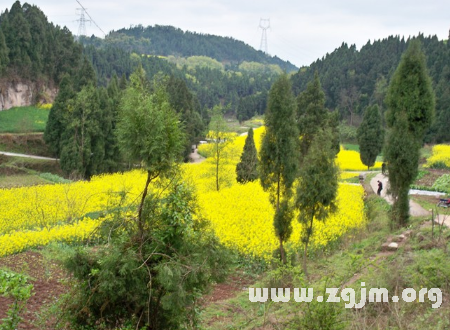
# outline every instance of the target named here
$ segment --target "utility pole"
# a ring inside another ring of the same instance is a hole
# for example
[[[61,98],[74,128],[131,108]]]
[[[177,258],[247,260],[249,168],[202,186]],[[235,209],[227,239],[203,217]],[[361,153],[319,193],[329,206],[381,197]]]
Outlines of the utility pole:
[[[267,29],[270,29],[270,19],[265,19],[261,18],[260,21],[259,28],[262,29],[262,34],[260,46],[260,50],[264,52],[264,53],[268,55],[268,51],[267,34]]]

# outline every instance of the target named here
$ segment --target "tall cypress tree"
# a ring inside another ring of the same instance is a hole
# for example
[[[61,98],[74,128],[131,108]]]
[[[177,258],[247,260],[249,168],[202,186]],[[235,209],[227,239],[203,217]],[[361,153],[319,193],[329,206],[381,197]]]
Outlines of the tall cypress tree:
[[[357,137],[358,143],[360,147],[360,156],[362,163],[366,165],[368,169],[374,165],[377,156],[381,151],[383,146],[384,138],[384,131],[382,127],[381,116],[377,105],[367,107],[365,113],[364,112],[363,120],[357,131]]]
[[[258,173],[257,169],[258,163],[257,151],[255,146],[253,130],[251,127],[248,132],[242,154],[241,153],[240,162],[236,165],[237,182],[241,183],[245,183],[253,181],[258,178]]]
[[[289,199],[292,194],[292,186],[297,174],[298,164],[297,149],[298,130],[295,121],[296,102],[292,92],[291,82],[286,74],[282,74],[272,86],[269,93],[268,106],[265,116],[265,121],[266,131],[263,137],[260,155],[260,178],[263,189],[269,192],[270,196],[270,200],[275,210],[274,223],[275,231],[280,243],[280,252],[282,261],[286,263],[286,258],[283,246],[283,242],[288,240],[292,232],[292,213],[289,205]]]
[[[305,156],[308,152],[310,146],[316,135],[320,129],[330,128],[332,143],[332,147],[336,155],[339,151],[339,136],[338,127],[339,121],[337,113],[330,113],[325,106],[325,94],[322,89],[318,74],[316,71],[315,73],[313,81],[308,83],[306,90],[299,94],[297,98],[297,120],[300,137],[300,155]]]
[[[390,84],[387,97],[388,110],[386,114],[386,122],[390,129],[384,154],[388,169],[391,191],[394,201],[392,215],[393,222],[402,227],[409,221],[409,199],[408,195],[409,187],[415,178],[418,170],[419,150],[423,142],[424,135],[431,123],[434,115],[435,101],[430,77],[427,72],[425,56],[421,49],[420,40],[413,40],[403,56]]]
[[[327,128],[325,129],[319,129],[311,142],[309,150],[305,157],[299,172],[299,183],[297,188],[296,201],[296,206],[300,211],[298,219],[302,227],[302,241],[304,245],[303,268],[305,275],[308,276],[307,267],[307,252],[310,239],[313,234],[314,220],[319,221],[325,221],[329,213],[336,211],[336,200],[338,184],[338,176],[339,170],[335,161],[335,153],[333,147],[333,142],[331,136],[331,130]]]

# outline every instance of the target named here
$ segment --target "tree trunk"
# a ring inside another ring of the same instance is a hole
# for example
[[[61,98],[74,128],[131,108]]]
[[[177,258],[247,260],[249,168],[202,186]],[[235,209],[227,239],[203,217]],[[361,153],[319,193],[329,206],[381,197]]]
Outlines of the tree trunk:
[[[306,236],[304,252],[303,257],[303,270],[305,274],[305,275],[308,279],[307,262],[307,250],[310,238],[311,232],[312,234],[312,229],[314,217],[314,213],[316,212],[312,212],[309,228],[307,230],[307,236]]]
[[[281,179],[280,174],[278,174],[277,189],[277,197],[276,208],[276,212],[279,212],[280,198],[280,183]],[[280,243],[280,256],[281,260],[285,265],[287,262],[285,252],[283,247],[283,243],[281,235],[280,235],[279,239]]]
[[[148,192],[148,187],[150,183],[156,176],[154,177],[152,177],[150,171],[147,171],[147,179],[138,210],[138,227],[140,235],[144,234],[143,233],[143,229],[142,212],[146,196],[147,196]]]

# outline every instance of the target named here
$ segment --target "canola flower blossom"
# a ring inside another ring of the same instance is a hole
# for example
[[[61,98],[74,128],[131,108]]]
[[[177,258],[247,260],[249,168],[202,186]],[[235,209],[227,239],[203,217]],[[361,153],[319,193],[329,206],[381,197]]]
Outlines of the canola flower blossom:
[[[96,176],[91,181],[0,190],[0,256],[16,253],[32,247],[45,245],[53,241],[77,242],[88,238],[102,222],[110,217],[112,212],[118,208],[128,208],[128,212],[134,213],[145,183],[145,171],[135,170],[130,172]],[[201,216],[210,221],[212,229],[223,244],[244,254],[268,260],[278,245],[273,226],[273,209],[269,201],[268,193],[264,192],[258,181],[243,185],[236,182],[235,168],[243,148],[247,136],[237,136],[229,147],[228,158],[221,167],[221,191],[215,191],[214,165],[210,159],[198,164],[183,164],[182,169],[183,180],[195,186]],[[321,247],[338,238],[348,230],[359,227],[366,222],[363,199],[364,192],[361,186],[344,184],[340,184],[338,192],[338,212],[329,217],[325,222],[316,222],[312,242],[312,246]],[[298,250],[301,246],[301,225],[294,219],[293,224],[293,235],[286,245],[288,251]],[[259,150],[264,127],[255,130],[255,144]],[[200,147],[207,149],[208,145]],[[347,176],[341,173],[341,178]]]
[[[362,163],[361,161],[359,152],[352,150],[345,150],[341,145],[340,151],[337,156],[337,162],[341,170],[346,171],[367,171],[367,166]],[[373,169],[371,170],[377,169],[381,169],[382,162],[375,162],[374,166],[369,169]]]
[[[426,167],[441,167],[446,166],[444,167],[450,168],[450,145],[446,145],[440,144],[441,145],[437,145],[433,146],[432,151],[432,156],[427,159]]]

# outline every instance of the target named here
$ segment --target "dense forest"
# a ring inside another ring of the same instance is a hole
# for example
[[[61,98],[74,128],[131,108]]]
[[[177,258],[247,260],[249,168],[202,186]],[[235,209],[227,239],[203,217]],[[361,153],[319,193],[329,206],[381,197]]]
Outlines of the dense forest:
[[[64,73],[73,74],[80,63],[82,48],[81,44],[73,42],[73,35],[66,27],[62,28],[49,22],[44,14],[38,7],[27,4],[22,5],[18,1],[13,4],[10,10],[6,9],[0,16],[0,78],[6,78],[10,81],[21,79],[26,79],[58,86]]]
[[[25,79],[41,82],[58,87],[66,74],[73,81],[87,60],[92,66],[96,88],[107,88],[114,79],[126,81],[137,67],[142,66],[151,82],[159,75],[175,86],[183,86],[184,99],[190,106],[178,106],[178,113],[184,113],[184,119],[191,121],[188,126],[195,124],[189,140],[193,143],[198,140],[209,121],[208,109],[220,104],[230,116],[235,116],[241,121],[265,112],[268,92],[274,81],[286,68],[287,63],[275,58],[271,58],[236,40],[187,32],[171,27],[156,26],[146,28],[139,26],[112,32],[104,39],[93,37],[76,40],[69,30],[52,24],[38,7],[17,1],[0,15],[0,78],[6,81]],[[331,111],[337,110],[341,120],[357,127],[367,106],[377,104],[383,113],[386,107],[384,101],[391,77],[410,41],[398,36],[391,36],[385,39],[369,42],[359,50],[344,43],[337,49],[291,76],[295,95],[305,90],[317,71],[326,96],[326,107]],[[450,141],[450,133],[447,129],[450,124],[450,52],[448,43],[433,37],[418,35],[427,58],[427,63],[436,96],[436,119],[424,139],[428,142]],[[75,93],[79,92],[82,88],[75,88]],[[173,99],[182,99],[174,95]]]
[[[296,71],[297,67],[288,61],[284,61],[277,57],[269,56],[261,51],[256,51],[255,49],[241,41],[228,37],[223,37],[186,31],[170,26],[160,26],[158,25],[145,27],[139,25],[134,27],[126,28],[110,32],[104,40],[93,36],[89,38],[83,38],[79,41],[86,45],[93,45],[99,48],[109,45],[113,45],[114,47],[143,54],[162,56],[167,56],[172,55],[178,57],[205,56],[215,59],[220,62],[232,65],[238,65],[243,62],[256,62],[277,65],[287,72]]]
[[[427,37],[421,35],[407,40],[398,36],[391,36],[385,39],[367,43],[358,51],[355,45],[348,46],[345,42],[336,50],[313,63],[308,67],[303,67],[292,78],[296,94],[305,89],[308,82],[312,80],[316,71],[318,72],[322,86],[326,94],[326,106],[330,109],[339,111],[341,120],[345,119],[352,125],[359,125],[363,113],[367,106],[377,104],[383,112],[386,110],[385,99],[390,80],[403,54],[413,39],[419,39],[427,58],[427,67],[433,82],[433,86],[436,96],[436,118],[426,137],[426,142],[435,142],[450,141],[450,133],[448,129],[450,125],[450,46],[446,41],[438,40],[436,36]]]

